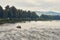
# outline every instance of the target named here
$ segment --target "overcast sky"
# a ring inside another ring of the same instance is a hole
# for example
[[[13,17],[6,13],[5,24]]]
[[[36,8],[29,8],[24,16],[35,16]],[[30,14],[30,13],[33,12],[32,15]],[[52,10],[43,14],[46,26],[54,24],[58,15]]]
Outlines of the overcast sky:
[[[60,0],[0,0],[0,4],[3,8],[4,7],[7,5],[14,6],[19,9],[29,10],[33,10],[37,11],[35,10],[44,11],[60,11]]]

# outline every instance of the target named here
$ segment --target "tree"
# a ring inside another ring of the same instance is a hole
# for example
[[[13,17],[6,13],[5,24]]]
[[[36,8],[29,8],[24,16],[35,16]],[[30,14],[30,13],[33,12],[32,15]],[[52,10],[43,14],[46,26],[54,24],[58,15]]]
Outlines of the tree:
[[[3,9],[0,5],[0,18],[3,18]]]
[[[9,10],[11,14],[11,18],[16,18],[17,9],[13,6],[9,8],[11,9]]]
[[[4,13],[4,18],[10,18],[11,14],[10,13],[10,8],[8,4],[5,8]]]

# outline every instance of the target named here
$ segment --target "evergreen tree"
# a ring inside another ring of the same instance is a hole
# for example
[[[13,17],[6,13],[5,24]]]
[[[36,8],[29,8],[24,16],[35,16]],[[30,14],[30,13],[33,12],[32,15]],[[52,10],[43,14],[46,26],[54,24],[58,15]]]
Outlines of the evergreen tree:
[[[3,9],[0,5],[0,18],[3,18]]]
[[[4,13],[4,17],[6,18],[10,18],[11,14],[10,12],[10,8],[8,4],[5,8]]]

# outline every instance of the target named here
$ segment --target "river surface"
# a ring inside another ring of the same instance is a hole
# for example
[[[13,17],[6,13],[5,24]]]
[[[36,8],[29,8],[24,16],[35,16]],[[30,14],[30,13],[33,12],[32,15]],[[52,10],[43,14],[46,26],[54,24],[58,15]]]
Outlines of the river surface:
[[[32,21],[28,22],[14,23],[15,24],[11,23],[6,23],[2,25],[0,25],[0,40],[60,40],[60,21],[55,21],[57,20],[53,21]],[[21,26],[21,28],[17,28],[17,26]]]

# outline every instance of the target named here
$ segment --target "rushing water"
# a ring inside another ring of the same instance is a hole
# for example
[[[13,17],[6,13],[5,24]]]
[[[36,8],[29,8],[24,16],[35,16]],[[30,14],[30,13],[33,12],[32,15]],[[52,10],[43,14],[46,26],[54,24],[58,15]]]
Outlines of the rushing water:
[[[11,24],[5,23],[7,24],[0,25],[0,40],[60,40],[60,21],[32,21],[31,22],[19,23]],[[23,28],[20,29],[16,27],[19,25]]]

